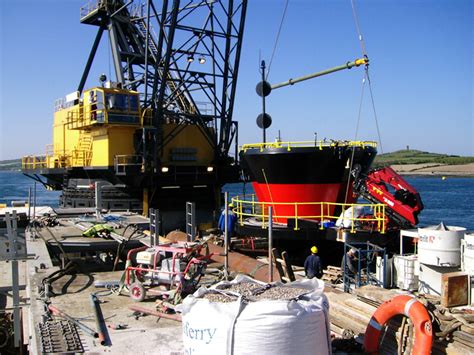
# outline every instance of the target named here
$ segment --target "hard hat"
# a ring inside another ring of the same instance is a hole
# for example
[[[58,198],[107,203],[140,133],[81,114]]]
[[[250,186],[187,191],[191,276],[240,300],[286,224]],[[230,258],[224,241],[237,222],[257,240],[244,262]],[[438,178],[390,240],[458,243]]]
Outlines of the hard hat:
[[[231,202],[230,204],[229,202],[228,207],[233,208],[234,206]]]
[[[318,248],[316,246],[312,246],[314,247],[310,247],[312,248],[310,249],[313,254],[316,254],[318,252]]]

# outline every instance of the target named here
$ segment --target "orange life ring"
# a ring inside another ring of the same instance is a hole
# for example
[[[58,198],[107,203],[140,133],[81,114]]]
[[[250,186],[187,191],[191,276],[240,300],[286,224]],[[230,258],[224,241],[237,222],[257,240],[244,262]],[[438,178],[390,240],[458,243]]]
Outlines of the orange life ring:
[[[424,305],[418,301],[413,296],[407,295],[400,295],[395,297],[391,300],[383,303],[376,311],[373,315],[366,329],[364,340],[364,347],[366,352],[372,354],[377,354],[379,347],[379,340],[382,329],[388,320],[397,315],[404,315],[410,318],[413,323],[415,333],[415,337],[412,355],[430,354],[433,340],[432,325],[429,315]]]

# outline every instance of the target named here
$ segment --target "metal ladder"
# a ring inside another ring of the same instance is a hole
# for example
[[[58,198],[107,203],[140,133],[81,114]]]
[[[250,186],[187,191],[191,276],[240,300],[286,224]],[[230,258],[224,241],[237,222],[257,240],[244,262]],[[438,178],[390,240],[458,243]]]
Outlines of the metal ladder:
[[[74,159],[74,165],[85,166],[89,166],[91,162],[92,154],[92,137],[88,134],[83,131],[81,131],[78,144],[75,150]]]
[[[16,210],[13,210],[10,215],[10,211],[5,213],[5,220],[7,231],[8,240],[7,249],[1,252],[0,261],[8,261],[11,263],[12,277],[12,284],[11,288],[13,301],[13,316],[14,330],[13,334],[14,338],[14,346],[19,348],[21,339],[21,310],[22,306],[20,303],[19,269],[18,262],[28,260],[34,258],[35,254],[27,254],[26,245],[22,246],[18,238],[18,216]],[[6,253],[8,256],[4,257]]]
[[[161,218],[159,210],[151,208],[149,210],[150,223],[149,227],[150,233],[150,246],[153,247],[159,245],[159,238],[161,231]]]
[[[186,228],[187,240],[188,242],[192,242],[195,240],[196,236],[196,230],[195,209],[195,203],[191,202],[186,202]]]

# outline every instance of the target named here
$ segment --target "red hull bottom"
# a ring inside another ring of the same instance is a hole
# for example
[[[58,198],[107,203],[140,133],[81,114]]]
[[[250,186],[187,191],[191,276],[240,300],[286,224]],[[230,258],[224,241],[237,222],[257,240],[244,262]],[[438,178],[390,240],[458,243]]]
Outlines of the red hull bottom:
[[[338,202],[338,197],[346,195],[341,190],[346,188],[345,184],[338,183],[328,184],[266,184],[254,182],[252,184],[259,201],[264,202],[273,207],[274,222],[286,223],[288,218],[293,218],[295,217],[307,219],[319,219],[321,212],[321,204],[311,204],[305,205],[301,203],[329,202],[331,203],[344,202],[343,199]],[[324,208],[323,215],[334,215],[335,206],[331,205]],[[352,199],[352,193],[349,194],[351,201]],[[296,208],[295,202],[300,203]]]

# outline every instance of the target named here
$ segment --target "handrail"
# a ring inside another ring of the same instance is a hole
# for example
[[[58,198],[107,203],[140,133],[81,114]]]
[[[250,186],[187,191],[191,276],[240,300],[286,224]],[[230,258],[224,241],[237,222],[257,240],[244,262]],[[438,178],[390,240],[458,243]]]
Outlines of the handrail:
[[[42,168],[46,168],[47,157],[43,155],[44,156],[38,156],[28,155],[30,156],[26,156],[22,157],[22,169],[25,170],[32,170]]]
[[[135,172],[139,169],[140,171],[144,172],[144,160],[143,156],[139,155],[116,155],[114,158],[114,168],[117,175],[126,175],[129,169]]]
[[[109,109],[102,107],[94,108],[95,104],[91,104],[89,105],[84,105],[69,111],[66,118],[67,120],[66,124],[69,129],[81,129],[101,124],[111,124],[116,125],[120,124],[131,125],[142,125],[143,115],[141,118],[139,111],[111,109]],[[113,122],[109,123],[109,118],[115,115],[120,115],[134,117],[138,118],[136,123],[127,123]]]
[[[128,166],[139,166],[143,165],[143,156],[139,155],[116,155],[114,158],[115,165]]]
[[[99,9],[104,8],[105,8],[107,2],[103,0],[89,0],[86,4],[80,7],[80,18],[81,20],[86,17],[93,12]]]
[[[237,196],[232,198],[233,210],[236,214],[240,225],[244,225],[244,219],[252,217],[258,218],[262,220],[262,229],[267,228],[268,222],[268,207],[273,206],[273,220],[284,219],[295,219],[295,230],[299,230],[298,220],[303,219],[311,219],[319,221],[320,229],[324,229],[324,223],[338,220],[341,215],[333,215],[329,212],[337,206],[342,208],[343,212],[352,207],[367,207],[373,210],[373,217],[369,217],[365,216],[362,218],[354,216],[354,209],[352,209],[352,216],[348,217],[344,215],[343,219],[352,221],[351,226],[351,233],[355,232],[356,222],[371,222],[375,225],[377,230],[384,234],[387,228],[386,221],[385,204],[359,203],[345,203],[323,202],[261,202],[256,200],[256,194],[249,195]],[[316,215],[308,215],[299,213],[300,206],[319,206],[320,210],[320,214]],[[294,213],[286,215],[278,214],[278,209],[274,206],[282,206],[293,207]]]
[[[324,147],[363,147],[361,148],[370,147],[377,148],[377,143],[373,141],[298,141],[293,142],[291,141],[286,142],[278,141],[273,142],[261,143],[244,144],[241,148],[245,153],[249,149],[260,149],[260,151],[267,148],[285,148],[289,151],[294,147],[313,147],[321,149]]]

